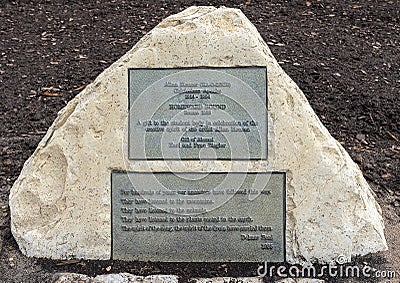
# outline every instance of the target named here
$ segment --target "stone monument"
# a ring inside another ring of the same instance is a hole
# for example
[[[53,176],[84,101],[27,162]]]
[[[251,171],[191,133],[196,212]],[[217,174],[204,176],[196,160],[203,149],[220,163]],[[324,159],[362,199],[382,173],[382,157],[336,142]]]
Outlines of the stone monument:
[[[339,256],[350,258],[387,249],[381,212],[372,192],[359,169],[343,148],[329,133],[315,114],[301,91],[280,67],[256,29],[240,10],[227,8],[193,7],[167,18],[146,35],[126,54],[102,73],[62,110],[33,154],[27,161],[10,194],[12,232],[22,252],[29,256],[63,259],[72,258],[171,261],[262,261],[300,263],[313,261],[332,262]]]

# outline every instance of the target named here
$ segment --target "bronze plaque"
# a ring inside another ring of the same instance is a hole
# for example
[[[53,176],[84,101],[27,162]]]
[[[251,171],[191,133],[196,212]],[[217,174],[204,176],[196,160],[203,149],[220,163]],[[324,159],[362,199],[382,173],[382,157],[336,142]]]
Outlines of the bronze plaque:
[[[285,173],[186,173],[112,172],[112,259],[129,260],[175,262],[285,262]]]
[[[129,159],[138,160],[185,159],[256,160],[267,159],[267,73],[265,67],[238,67],[234,68],[142,69],[129,69],[129,110],[128,145]]]

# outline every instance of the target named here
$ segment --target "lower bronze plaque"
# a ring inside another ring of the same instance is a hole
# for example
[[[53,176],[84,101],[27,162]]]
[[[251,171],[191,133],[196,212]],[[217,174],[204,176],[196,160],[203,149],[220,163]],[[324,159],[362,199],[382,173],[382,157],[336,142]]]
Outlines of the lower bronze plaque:
[[[113,172],[111,177],[112,185],[112,259],[151,261],[184,262],[283,262],[285,258],[285,173],[179,173]]]

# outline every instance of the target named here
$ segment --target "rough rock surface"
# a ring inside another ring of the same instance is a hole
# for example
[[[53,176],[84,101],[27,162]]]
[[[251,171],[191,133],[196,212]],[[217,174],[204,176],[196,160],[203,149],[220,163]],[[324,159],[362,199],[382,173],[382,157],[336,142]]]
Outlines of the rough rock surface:
[[[113,274],[99,275],[93,278],[83,274],[71,273],[64,273],[56,275],[57,279],[53,283],[178,283],[178,277],[171,275],[153,275],[144,277],[142,276],[138,276],[127,273]]]
[[[183,171],[198,170],[209,171],[212,165],[214,171],[230,170],[232,164],[254,171],[270,170],[287,172],[287,260],[291,262],[318,261],[331,262],[340,256],[350,260],[352,255],[362,255],[387,249],[381,212],[372,192],[359,169],[339,143],[331,136],[315,114],[301,91],[280,67],[256,29],[238,9],[203,7],[192,7],[165,20],[143,38],[126,54],[106,70],[62,110],[34,153],[27,161],[10,194],[10,205],[12,221],[12,232],[22,252],[29,256],[56,258],[76,258],[109,259],[111,250],[110,195],[110,170],[152,170],[165,171],[171,169]],[[157,161],[149,162],[129,162],[125,153],[127,126],[127,68],[195,67],[196,66],[267,66],[268,78],[268,107],[273,147],[273,162],[207,162],[187,161],[174,164]]]
[[[212,278],[192,278],[189,283],[262,283],[264,282],[262,277],[239,277],[235,278],[231,277],[216,277]]]
[[[326,281],[322,280],[309,278],[295,278],[297,279],[290,278],[286,278],[275,282],[278,283],[323,283]]]
[[[155,275],[143,277],[144,276],[138,276],[127,273],[111,274],[99,275],[95,277],[90,277],[83,274],[69,273],[56,274],[54,283],[175,283],[179,282],[177,276],[171,275]],[[260,283],[264,282],[262,277],[215,277],[213,278],[192,278],[187,282],[194,283]],[[273,282],[280,283],[325,283],[321,280],[308,278],[297,278],[295,279],[289,278],[288,278]]]

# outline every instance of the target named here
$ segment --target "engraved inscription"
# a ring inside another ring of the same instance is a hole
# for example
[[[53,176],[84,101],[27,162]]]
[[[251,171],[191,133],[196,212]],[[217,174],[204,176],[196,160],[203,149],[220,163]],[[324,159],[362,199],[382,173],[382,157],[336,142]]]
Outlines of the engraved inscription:
[[[129,69],[129,80],[129,159],[266,159],[267,153],[267,141],[266,72],[265,68],[253,68],[153,69]]]
[[[284,261],[284,228],[285,210],[284,205],[285,177],[284,173],[218,173],[214,174],[196,173],[185,173],[179,177],[171,173],[112,173],[112,190],[113,248],[112,253],[114,259],[133,260],[182,261]],[[190,248],[190,254],[180,250],[181,245]],[[239,185],[236,189],[233,184]]]

